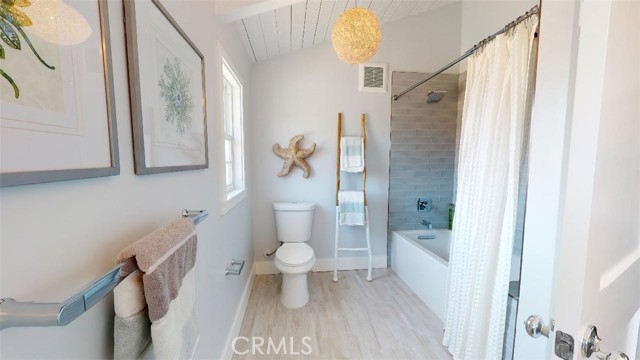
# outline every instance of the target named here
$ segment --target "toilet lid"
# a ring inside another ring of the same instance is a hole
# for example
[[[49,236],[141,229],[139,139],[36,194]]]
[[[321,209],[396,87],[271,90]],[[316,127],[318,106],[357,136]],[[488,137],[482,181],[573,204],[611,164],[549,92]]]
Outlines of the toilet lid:
[[[304,243],[284,243],[276,252],[276,256],[279,261],[284,264],[291,266],[298,266],[303,265],[312,259],[314,255],[314,251],[311,247]]]

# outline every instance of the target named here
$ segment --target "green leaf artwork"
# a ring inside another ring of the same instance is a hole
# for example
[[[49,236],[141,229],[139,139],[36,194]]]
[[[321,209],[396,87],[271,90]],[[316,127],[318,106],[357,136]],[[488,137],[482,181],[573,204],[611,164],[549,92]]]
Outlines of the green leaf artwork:
[[[22,46],[19,35],[21,35],[33,53],[44,66],[54,71],[55,67],[48,64],[43,60],[22,28],[32,25],[31,19],[22,11],[18,7],[23,8],[31,5],[30,0],[0,0],[0,39],[9,47],[17,50],[21,50]],[[20,93],[19,88],[12,78],[0,68],[0,75],[10,83],[13,88],[15,98],[19,98]],[[6,54],[4,49],[0,43],[0,59],[5,59]]]
[[[191,114],[193,110],[193,106],[192,97],[190,93],[190,81],[186,74],[182,71],[180,60],[176,57],[172,63],[170,59],[167,59],[163,67],[164,72],[164,76],[161,76],[158,85],[160,89],[160,95],[165,101],[165,120],[170,124],[176,126],[176,132],[181,135],[185,134],[186,130],[191,129],[192,125]]]

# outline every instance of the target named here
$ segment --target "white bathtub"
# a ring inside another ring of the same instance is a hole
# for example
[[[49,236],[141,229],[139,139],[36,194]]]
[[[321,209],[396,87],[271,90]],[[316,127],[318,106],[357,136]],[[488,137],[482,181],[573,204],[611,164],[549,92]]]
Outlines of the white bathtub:
[[[393,270],[430,309],[444,322],[446,314],[448,267],[450,244],[450,230],[413,230],[411,231],[393,231],[391,238],[391,266]],[[422,240],[418,239],[418,235],[435,235],[435,239]]]

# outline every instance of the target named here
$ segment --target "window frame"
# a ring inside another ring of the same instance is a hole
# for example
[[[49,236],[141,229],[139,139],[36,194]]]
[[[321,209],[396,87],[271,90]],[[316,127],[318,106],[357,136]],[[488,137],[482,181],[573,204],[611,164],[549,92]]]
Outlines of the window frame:
[[[228,195],[236,189],[234,174],[234,143],[235,142],[233,125],[233,120],[231,120],[231,127],[227,122],[226,103],[228,95],[226,85],[229,83],[223,74],[222,82],[223,80],[223,99],[222,103],[223,107],[223,136],[224,168],[225,174],[224,178],[225,196],[228,201]],[[230,142],[230,156],[227,156],[227,142]],[[231,167],[231,183],[229,183],[229,175],[227,171],[230,165]],[[234,110],[233,108],[231,111],[231,116],[233,117]],[[231,83],[229,86],[233,86]],[[232,92],[235,89],[231,89]]]
[[[238,76],[238,72],[231,62],[229,57],[220,45],[220,64],[219,68],[220,82],[220,148],[221,153],[220,160],[220,181],[221,215],[225,214],[242,201],[247,195],[245,159],[246,150],[244,144],[244,88],[242,79]],[[231,86],[233,104],[229,113],[227,105],[229,97],[227,85]],[[228,181],[228,168],[230,164],[232,176],[230,184]],[[227,156],[227,145],[229,141],[231,145],[230,156]],[[233,118],[229,123],[228,119],[229,115]]]

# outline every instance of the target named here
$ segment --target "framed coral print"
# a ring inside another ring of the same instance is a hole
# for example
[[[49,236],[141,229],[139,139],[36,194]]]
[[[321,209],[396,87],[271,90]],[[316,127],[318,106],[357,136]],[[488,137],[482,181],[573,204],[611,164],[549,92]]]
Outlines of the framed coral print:
[[[0,0],[0,186],[10,186],[115,175],[119,174],[119,163],[110,46],[107,0]]]
[[[135,168],[136,174],[148,174],[208,168],[208,154],[204,75],[204,58],[202,54],[161,4],[156,0],[124,0],[131,106],[133,128]]]

